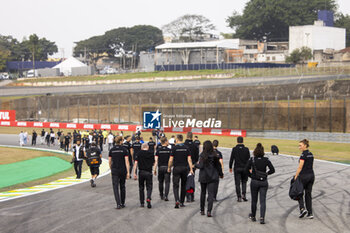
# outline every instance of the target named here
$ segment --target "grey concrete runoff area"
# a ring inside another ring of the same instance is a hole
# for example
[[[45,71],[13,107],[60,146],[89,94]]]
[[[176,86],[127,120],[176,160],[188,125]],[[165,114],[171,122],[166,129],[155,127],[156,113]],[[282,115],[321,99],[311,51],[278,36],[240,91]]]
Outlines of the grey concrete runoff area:
[[[330,80],[345,79],[349,78],[349,75],[338,74],[340,75],[300,76],[268,77],[254,77],[242,78],[220,79],[197,80],[175,81],[146,82],[142,83],[109,84],[105,84],[90,86],[60,86],[38,87],[7,87],[9,86],[0,87],[0,96],[15,96],[38,95],[50,93],[51,94],[71,94],[94,93],[125,93],[136,90],[139,92],[141,91],[160,90],[179,90],[190,89],[213,88],[233,86],[246,86],[269,85],[294,84],[297,83],[307,83],[319,81]]]
[[[200,188],[197,182],[195,197],[195,202],[187,204],[184,208],[174,209],[174,198],[171,188],[168,202],[161,201],[159,197],[157,177],[153,177],[152,209],[140,208],[138,198],[138,181],[132,180],[127,180],[127,189],[126,208],[121,210],[114,209],[115,205],[111,179],[109,175],[97,180],[97,188],[91,188],[89,183],[85,183],[44,193],[3,202],[0,205],[0,232],[8,233],[13,232],[19,233],[56,232],[168,232],[262,232],[316,232],[320,233],[337,232],[350,232],[350,166],[322,161],[315,161],[314,167],[316,178],[312,194],[313,198],[314,219],[298,219],[299,212],[297,202],[290,199],[288,195],[290,180],[295,173],[298,163],[298,157],[268,155],[277,172],[269,177],[269,188],[267,194],[267,201],[266,224],[262,225],[257,222],[252,222],[247,218],[250,211],[250,189],[248,184],[248,202],[237,203],[236,198],[233,175],[228,172],[228,163],[231,149],[225,148],[220,148],[224,155],[225,177],[220,182],[218,197],[218,202],[214,203],[213,218],[201,216],[199,212],[199,198]],[[18,145],[17,135],[0,135],[2,145]],[[259,206],[256,216],[259,217]],[[107,157],[106,151],[103,157]]]
[[[304,132],[282,131],[270,131],[266,130],[264,131],[247,131],[247,137],[265,138],[274,139],[300,140],[304,138],[307,138],[312,141],[323,141],[327,142],[346,143],[350,143],[350,133],[340,133],[318,132]]]

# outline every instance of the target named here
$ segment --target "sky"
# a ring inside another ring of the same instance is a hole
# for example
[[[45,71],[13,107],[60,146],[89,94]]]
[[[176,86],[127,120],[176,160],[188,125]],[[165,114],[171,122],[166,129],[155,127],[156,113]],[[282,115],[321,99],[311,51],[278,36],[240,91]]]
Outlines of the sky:
[[[0,35],[11,35],[20,40],[34,33],[56,43],[59,51],[56,57],[67,57],[71,56],[75,42],[86,39],[92,36],[104,34],[105,31],[120,27],[130,27],[136,25],[152,25],[160,28],[166,24],[185,14],[200,14],[210,19],[217,29],[218,34],[222,32],[228,33],[233,31],[227,26],[226,19],[235,11],[242,12],[248,0],[178,0],[174,1],[164,0],[129,0],[127,1],[121,0],[16,0],[6,1],[0,0],[2,6],[2,10],[0,14]],[[338,0],[339,11],[346,14],[350,14],[350,0]]]

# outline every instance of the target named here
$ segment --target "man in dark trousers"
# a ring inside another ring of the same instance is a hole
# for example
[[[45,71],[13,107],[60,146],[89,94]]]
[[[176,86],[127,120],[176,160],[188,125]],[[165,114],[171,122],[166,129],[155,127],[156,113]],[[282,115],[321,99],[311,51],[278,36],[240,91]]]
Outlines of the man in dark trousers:
[[[154,175],[157,175],[157,166],[158,168],[158,172],[159,192],[161,200],[169,201],[168,197],[170,186],[170,174],[168,171],[168,164],[171,153],[171,149],[168,146],[168,141],[166,137],[162,137],[161,140],[161,146],[157,148],[157,152],[156,150],[154,169]],[[164,181],[165,183],[165,191],[164,188]]]
[[[35,130],[33,130],[32,137],[32,146],[36,146],[36,144],[37,134]]]
[[[76,174],[76,178],[79,179],[81,178],[81,173],[83,160],[85,156],[85,150],[83,146],[81,145],[80,141],[77,141],[75,146],[73,148],[74,167]]]
[[[128,136],[125,136],[123,144],[122,144],[125,149],[127,149],[129,158],[130,168],[130,177],[128,178],[131,178],[131,174],[133,167],[133,161],[134,159],[132,154],[131,153],[131,136],[127,135]]]
[[[217,140],[213,140],[213,146],[214,150],[217,154],[219,158],[219,162],[221,165],[222,173],[224,173],[223,156],[222,154],[217,148],[219,144],[219,141]],[[219,179],[216,183],[214,195],[214,201],[217,201],[217,196],[219,184]]]
[[[126,148],[122,147],[123,137],[119,136],[115,138],[115,145],[109,152],[109,165],[111,170],[112,176],[112,180],[113,188],[115,199],[117,204],[116,209],[120,209],[125,207],[125,199],[126,193],[125,182],[129,177],[130,173],[129,172],[130,167],[129,160],[129,153]]]
[[[96,181],[97,177],[99,174],[99,169],[100,165],[102,162],[102,154],[99,148],[97,147],[95,142],[93,142],[91,146],[87,151],[86,149],[86,157],[88,165],[90,169],[90,172],[92,177],[90,181],[91,185],[91,187],[96,187]],[[83,144],[82,147],[84,147]]]
[[[69,148],[69,145],[71,140],[70,133],[68,133],[64,138],[65,147],[65,151],[68,152]]]
[[[169,160],[168,167],[168,171],[170,174],[172,166],[174,166],[173,171],[173,188],[175,200],[175,208],[185,207],[184,203],[186,191],[186,186],[187,176],[190,169],[190,173],[193,174],[193,168],[191,156],[189,149],[184,145],[183,141],[183,137],[180,133],[176,137],[176,144],[173,150]],[[179,198],[179,191],[180,179],[181,181],[181,195]]]
[[[131,155],[133,159],[132,163],[133,162],[135,161],[136,154],[140,151],[141,151],[142,142],[141,144],[140,139],[140,138],[141,137],[137,136],[136,136],[135,140],[136,138],[135,142],[132,143],[130,150]],[[136,170],[136,167],[135,168]]]
[[[187,134],[187,138],[184,143],[188,148],[190,152],[193,165],[194,164],[196,164],[198,160],[199,156],[199,152],[198,147],[194,144],[193,139],[192,141],[193,136],[192,132],[188,132]],[[193,193],[187,193],[187,202],[192,202],[194,201],[194,197],[195,187],[193,187]],[[195,174],[195,169],[193,169],[193,173]]]
[[[151,198],[153,185],[153,178],[152,169],[155,161],[154,156],[154,154],[149,151],[148,145],[149,144],[146,143],[142,144],[142,146],[141,151],[138,152],[135,157],[134,179],[137,180],[136,169],[136,167],[138,167],[139,181],[139,188],[140,206],[144,208],[144,203],[145,199],[144,192],[145,184],[146,182],[147,200],[146,198],[147,204],[147,208],[152,208],[151,202]]]
[[[239,136],[237,139],[237,143],[238,143],[232,150],[229,165],[229,170],[231,174],[232,172],[232,165],[234,161],[234,172],[237,200],[239,202],[244,201],[248,201],[246,197],[246,186],[248,178],[248,175],[245,170],[245,167],[247,163],[250,158],[250,152],[248,148],[244,146],[243,141],[243,137]],[[241,182],[242,184],[242,192],[241,189]]]

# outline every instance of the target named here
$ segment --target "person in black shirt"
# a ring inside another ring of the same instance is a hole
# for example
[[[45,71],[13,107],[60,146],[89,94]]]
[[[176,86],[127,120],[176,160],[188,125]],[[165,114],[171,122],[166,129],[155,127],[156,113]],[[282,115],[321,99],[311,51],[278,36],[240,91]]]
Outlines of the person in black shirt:
[[[45,138],[45,131],[46,130],[42,129],[41,134],[41,144],[44,144]]]
[[[151,208],[152,207],[151,203],[151,199],[153,184],[153,178],[152,169],[155,161],[154,156],[154,154],[149,151],[148,145],[149,144],[146,143],[142,144],[142,150],[137,153],[135,157],[134,179],[137,180],[136,169],[137,166],[139,171],[138,173],[139,175],[139,191],[140,203],[141,207],[144,207],[144,203],[145,199],[144,192],[145,184],[146,182],[147,200],[146,198],[147,204],[147,208]]]
[[[315,178],[313,167],[314,157],[312,153],[308,150],[309,146],[309,142],[307,139],[303,139],[303,140],[299,142],[299,148],[302,152],[302,153],[299,160],[299,165],[295,175],[294,180],[296,180],[299,176],[304,188],[305,193],[305,197],[306,209],[305,211],[304,201],[304,197],[302,197],[298,200],[299,204],[300,212],[299,218],[303,218],[307,213],[307,218],[312,219],[313,219],[312,204],[312,198],[311,193]]]
[[[156,143],[154,142],[152,137],[150,137],[149,140],[148,144],[149,148],[149,151],[154,154],[154,151],[156,147]]]
[[[195,166],[200,169],[199,176],[199,181],[201,184],[201,188],[200,207],[201,215],[204,215],[204,211],[206,195],[208,189],[208,203],[207,216],[212,217],[211,211],[212,211],[214,196],[219,177],[223,178],[222,168],[221,167],[218,156],[214,150],[213,145],[210,141],[205,141],[203,145],[203,152],[201,153],[199,162]]]
[[[129,174],[130,169],[129,158],[129,153],[126,148],[121,145],[123,140],[121,136],[117,136],[115,140],[116,145],[109,151],[109,165],[111,170],[112,176],[112,181],[114,194],[117,205],[116,209],[120,209],[125,207],[125,197],[126,193],[125,182],[129,177],[130,173]]]
[[[99,144],[98,144],[101,151],[102,153],[103,149],[104,137],[102,134],[102,132],[98,134],[98,140]]]
[[[97,147],[95,142],[93,142],[90,149],[86,150],[86,153],[85,153],[87,160],[88,165],[90,169],[90,172],[92,177],[90,181],[91,185],[91,187],[96,187],[96,181],[97,177],[99,174],[99,167],[102,161],[102,154],[98,147]]]
[[[251,207],[251,214],[250,212],[249,217],[252,221],[256,221],[256,216],[255,218],[256,213],[258,196],[260,193],[260,223],[265,224],[266,200],[266,196],[268,185],[267,176],[273,174],[275,170],[271,162],[268,158],[264,157],[264,147],[259,143],[258,143],[253,153],[254,157],[248,160],[246,167],[246,171],[251,178],[251,196],[252,200]],[[266,167],[270,168],[268,172],[266,172]]]
[[[132,172],[133,168],[133,161],[134,159],[132,154],[131,153],[131,136],[127,135],[127,137],[126,135],[124,139],[123,146],[126,150],[127,148],[129,160],[130,166],[130,172]],[[130,173],[130,177],[131,179],[131,175]]]
[[[187,132],[187,139],[186,139],[184,144],[187,146],[190,152],[193,165],[194,164],[196,164],[198,160],[199,156],[199,151],[197,147],[192,140],[193,136],[192,132]],[[193,193],[187,193],[187,202],[194,202],[194,197],[195,187],[193,187]],[[193,172],[195,175],[195,169],[194,167]]]
[[[173,188],[175,200],[175,208],[185,207],[184,203],[186,191],[186,185],[188,170],[190,170],[190,172],[193,176],[193,168],[190,151],[183,143],[183,137],[180,133],[176,137],[176,144],[172,151],[169,161],[168,166],[168,172],[171,173],[171,167],[174,166],[173,171]],[[179,185],[181,179],[181,195],[179,198]]]
[[[224,173],[223,157],[222,154],[217,148],[219,144],[219,141],[217,140],[213,140],[213,146],[214,150],[217,154],[218,155],[220,164],[222,169],[222,173]],[[214,201],[217,201],[217,196],[219,184],[219,180],[217,180],[217,181],[214,194]]]
[[[85,134],[83,138],[83,143],[85,148],[88,149],[90,147],[90,143],[89,140],[88,135]]]
[[[199,152],[199,150],[201,142],[199,141],[198,136],[194,136],[194,143],[197,147]]]
[[[136,154],[140,151],[141,151],[142,142],[141,144],[140,139],[140,137],[136,136],[135,141],[136,142],[133,142],[130,148],[130,152],[133,160],[132,162],[134,163]],[[137,167],[134,168],[137,169]]]
[[[238,136],[237,141],[238,144],[232,150],[230,159],[229,164],[229,172],[232,173],[232,165],[234,160],[234,174],[236,191],[237,197],[237,201],[239,202],[243,201],[247,201],[246,194],[246,186],[248,179],[247,172],[246,174],[245,167],[250,157],[250,152],[248,148],[244,146],[243,141],[243,137]],[[242,184],[242,193],[241,190],[241,182]]]
[[[68,133],[64,138],[65,147],[65,151],[68,152],[69,148],[70,140],[71,140],[70,133]]]
[[[170,174],[168,171],[168,167],[169,159],[171,154],[171,150],[168,146],[168,141],[166,137],[162,137],[161,140],[161,147],[158,147],[156,151],[155,160],[154,171],[154,175],[157,175],[157,165],[158,167],[158,172],[159,192],[161,200],[163,200],[168,201],[168,197],[170,186]],[[164,188],[164,181],[165,183],[165,191]]]
[[[33,130],[32,137],[32,146],[36,146],[36,142],[37,134],[35,131],[36,130]]]

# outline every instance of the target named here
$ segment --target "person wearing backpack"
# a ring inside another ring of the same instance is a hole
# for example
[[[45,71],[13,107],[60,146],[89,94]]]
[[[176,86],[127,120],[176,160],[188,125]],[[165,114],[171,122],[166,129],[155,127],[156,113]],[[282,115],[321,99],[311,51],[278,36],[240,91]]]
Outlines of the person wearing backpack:
[[[298,200],[299,204],[300,212],[299,218],[303,218],[307,213],[307,218],[309,219],[313,219],[312,204],[312,198],[311,194],[313,185],[314,183],[315,177],[313,169],[314,156],[313,155],[309,150],[309,142],[307,139],[303,139],[303,140],[299,142],[299,150],[303,152],[302,153],[299,160],[299,165],[295,175],[294,180],[295,180],[299,177],[302,184],[303,184],[305,195],[306,210],[305,211],[304,199],[304,195],[299,198]]]
[[[245,168],[247,172],[249,177],[251,177],[251,186],[250,184],[251,192],[251,197],[252,201],[251,206],[251,212],[248,217],[254,222],[256,221],[256,214],[258,195],[260,200],[260,223],[265,224],[266,200],[266,196],[268,185],[267,176],[273,174],[275,171],[274,167],[271,162],[268,158],[264,157],[264,148],[261,143],[258,143],[253,153],[254,157],[250,158]],[[268,173],[266,170],[267,166],[269,168]]]

